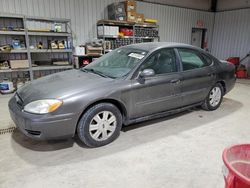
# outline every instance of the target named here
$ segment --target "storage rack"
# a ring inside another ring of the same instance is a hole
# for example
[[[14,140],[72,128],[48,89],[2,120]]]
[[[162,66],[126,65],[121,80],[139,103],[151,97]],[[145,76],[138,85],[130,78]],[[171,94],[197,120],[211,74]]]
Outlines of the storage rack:
[[[112,50],[118,47],[130,44],[145,42],[149,42],[160,41],[159,32],[159,26],[155,24],[145,23],[139,24],[139,23],[123,21],[107,20],[99,20],[97,23],[97,38],[99,39],[103,39],[105,43],[107,41],[113,42],[118,41],[127,41],[123,43],[122,42],[118,45],[112,46],[111,49]],[[124,36],[120,37],[117,33],[117,35],[107,35],[106,36],[104,27],[106,26],[116,26],[120,28],[125,27],[131,28],[133,31],[133,35],[131,36]],[[102,26],[103,30],[103,32],[102,30],[103,35],[99,35],[98,28],[100,26]],[[104,46],[104,53],[111,51],[107,49],[105,44]],[[146,32],[137,32],[141,30],[142,31],[148,31]],[[149,33],[153,33],[153,35],[148,35]]]
[[[25,41],[25,49],[12,50],[9,52],[0,52],[0,60],[21,59],[28,59],[29,64],[29,68],[19,69],[8,69],[0,70],[0,78],[7,77],[12,77],[13,74],[18,76],[23,73],[32,81],[35,77],[39,77],[42,75],[46,75],[52,72],[56,72],[74,68],[73,67],[72,62],[72,40],[71,23],[69,19],[56,19],[37,17],[32,17],[21,15],[6,14],[0,13],[0,28],[9,25],[13,26],[14,30],[0,30],[0,40],[6,42],[10,42],[12,37],[16,37],[20,38]],[[70,65],[58,65],[38,66],[34,67],[33,64],[37,59],[42,60],[44,57],[48,59],[50,56],[50,60],[55,59],[63,60],[67,59]],[[67,41],[67,49],[49,49],[48,39],[52,40],[55,39]],[[43,27],[46,28],[51,27],[56,23],[62,25],[62,32],[47,31],[43,31]],[[43,49],[30,48],[31,45],[35,46],[38,40],[47,46]],[[4,44],[0,42],[0,45],[4,45]],[[14,28],[20,28],[17,30]]]

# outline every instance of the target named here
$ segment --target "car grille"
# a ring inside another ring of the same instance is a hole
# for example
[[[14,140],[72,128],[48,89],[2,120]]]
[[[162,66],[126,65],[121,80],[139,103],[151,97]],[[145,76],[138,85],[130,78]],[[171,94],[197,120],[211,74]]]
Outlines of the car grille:
[[[15,96],[16,102],[20,107],[23,107],[23,101],[19,95],[18,94],[17,92]]]

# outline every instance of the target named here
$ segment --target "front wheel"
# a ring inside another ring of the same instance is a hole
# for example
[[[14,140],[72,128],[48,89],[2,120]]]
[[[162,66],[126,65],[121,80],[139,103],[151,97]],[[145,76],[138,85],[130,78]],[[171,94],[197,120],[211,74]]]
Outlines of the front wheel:
[[[95,105],[87,110],[83,115],[79,123],[77,128],[77,132],[78,136],[83,143],[90,147],[99,147],[110,143],[114,140],[119,136],[122,125],[122,116],[120,110],[114,105],[110,103],[101,103],[96,105]]]
[[[210,111],[215,110],[219,107],[222,101],[223,97],[223,88],[221,84],[217,83],[210,91],[202,106],[203,109],[206,110]]]

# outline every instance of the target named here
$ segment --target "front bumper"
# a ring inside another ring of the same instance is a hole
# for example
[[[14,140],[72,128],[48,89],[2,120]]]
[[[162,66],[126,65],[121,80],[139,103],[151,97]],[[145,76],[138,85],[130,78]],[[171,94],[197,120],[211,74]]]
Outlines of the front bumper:
[[[77,116],[74,114],[66,114],[54,115],[50,114],[40,115],[27,113],[23,111],[21,107],[17,104],[15,97],[12,97],[9,102],[9,109],[10,115],[17,127],[22,133],[29,137],[33,139],[40,140],[45,140],[74,137],[75,131],[75,130],[77,122]]]

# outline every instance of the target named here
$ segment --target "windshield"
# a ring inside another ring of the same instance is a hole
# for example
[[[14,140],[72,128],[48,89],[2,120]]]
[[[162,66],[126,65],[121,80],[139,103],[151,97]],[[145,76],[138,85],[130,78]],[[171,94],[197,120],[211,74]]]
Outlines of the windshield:
[[[120,48],[106,54],[90,64],[86,66],[81,70],[85,71],[89,71],[103,76],[114,78],[118,78],[122,77],[126,75],[144,58],[147,53],[146,51],[138,50],[139,49],[125,48]]]

